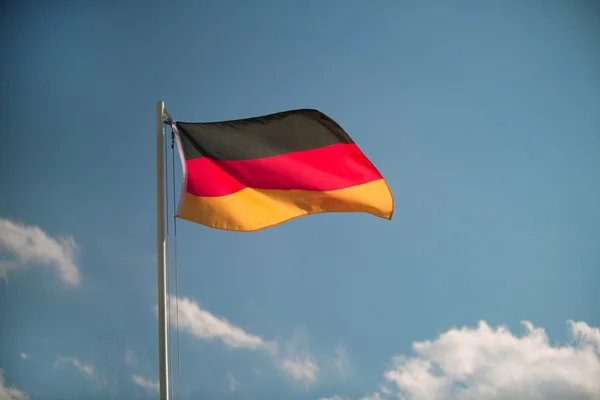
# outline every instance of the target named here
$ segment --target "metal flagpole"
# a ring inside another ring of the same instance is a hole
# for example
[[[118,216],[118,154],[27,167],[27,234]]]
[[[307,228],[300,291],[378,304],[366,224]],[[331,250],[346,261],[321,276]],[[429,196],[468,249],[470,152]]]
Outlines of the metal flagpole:
[[[164,102],[158,100],[156,121],[157,125],[157,207],[157,253],[158,275],[158,327],[159,349],[159,396],[160,400],[169,400],[169,394],[168,367],[167,316],[166,258],[165,211],[165,164],[164,141]]]

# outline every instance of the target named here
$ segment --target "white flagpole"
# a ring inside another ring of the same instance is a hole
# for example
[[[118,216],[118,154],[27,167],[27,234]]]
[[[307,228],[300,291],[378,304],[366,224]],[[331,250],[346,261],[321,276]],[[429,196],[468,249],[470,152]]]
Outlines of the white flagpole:
[[[168,367],[167,316],[166,310],[167,306],[166,269],[166,246],[165,223],[166,218],[165,211],[165,165],[164,142],[164,102],[158,100],[156,121],[157,125],[157,220],[157,253],[158,275],[158,327],[159,349],[159,396],[160,400],[168,400],[169,396]]]

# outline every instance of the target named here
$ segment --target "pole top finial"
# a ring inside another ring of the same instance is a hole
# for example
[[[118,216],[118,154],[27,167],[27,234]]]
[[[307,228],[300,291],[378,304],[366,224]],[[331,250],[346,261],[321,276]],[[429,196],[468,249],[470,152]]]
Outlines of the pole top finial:
[[[166,109],[163,109],[163,122],[170,125],[173,121],[173,120],[169,114]]]

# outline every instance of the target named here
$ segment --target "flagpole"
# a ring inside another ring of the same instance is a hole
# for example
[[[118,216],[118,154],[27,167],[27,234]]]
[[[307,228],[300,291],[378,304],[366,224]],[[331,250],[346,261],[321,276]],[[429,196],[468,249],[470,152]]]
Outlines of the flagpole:
[[[167,319],[166,307],[167,309],[166,264],[165,205],[165,164],[164,141],[164,102],[158,100],[157,105],[156,126],[157,132],[156,142],[157,150],[157,253],[158,275],[158,323],[159,355],[159,396],[160,400],[169,400],[168,364]]]

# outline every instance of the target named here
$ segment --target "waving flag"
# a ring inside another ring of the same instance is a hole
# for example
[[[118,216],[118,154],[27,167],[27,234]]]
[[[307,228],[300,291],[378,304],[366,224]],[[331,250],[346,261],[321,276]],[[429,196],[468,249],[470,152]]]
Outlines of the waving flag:
[[[394,209],[392,194],[384,178],[343,129],[333,120],[317,110],[303,109],[278,113],[260,117],[220,122],[200,123],[173,122],[172,127],[176,137],[184,171],[183,193],[179,204],[178,217],[213,228],[236,231],[253,231],[273,226],[306,215],[329,212],[363,212],[391,220]]]

